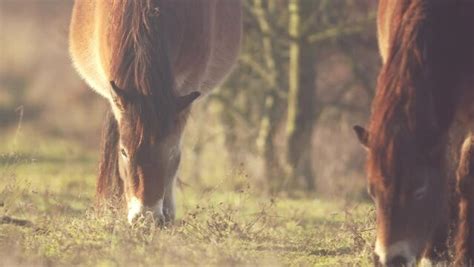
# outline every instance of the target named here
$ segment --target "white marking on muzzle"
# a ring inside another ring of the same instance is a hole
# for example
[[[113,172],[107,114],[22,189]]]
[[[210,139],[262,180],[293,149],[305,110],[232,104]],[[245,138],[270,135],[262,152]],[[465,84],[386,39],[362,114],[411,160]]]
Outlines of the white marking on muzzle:
[[[146,207],[143,205],[142,201],[135,197],[131,197],[129,201],[128,202],[128,221],[131,225],[135,219],[146,212],[150,212],[152,213],[154,218],[159,221],[164,221],[163,208],[163,199],[159,199],[155,205],[152,208]]]
[[[409,243],[406,241],[400,241],[393,244],[388,247],[388,249],[382,245],[379,239],[377,239],[375,249],[375,253],[378,257],[381,264],[386,265],[392,259],[398,256],[405,258],[407,262],[407,266],[415,266],[416,262],[416,257],[412,254]]]
[[[129,201],[128,202],[128,221],[131,225],[133,221],[133,220],[143,212],[144,208],[143,204],[139,199],[135,197],[131,197]]]
[[[432,261],[430,259],[426,258],[422,258],[419,263],[418,266],[421,267],[432,267],[433,265]]]

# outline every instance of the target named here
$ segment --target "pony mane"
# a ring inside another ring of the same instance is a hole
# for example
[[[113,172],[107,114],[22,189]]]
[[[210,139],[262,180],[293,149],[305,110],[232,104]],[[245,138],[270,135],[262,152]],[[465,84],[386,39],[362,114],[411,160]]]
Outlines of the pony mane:
[[[135,122],[147,125],[136,125],[137,133],[142,139],[149,125],[156,127],[148,131],[156,130],[157,123],[161,129],[166,129],[171,123],[176,110],[176,105],[174,89],[174,77],[172,71],[164,32],[165,28],[160,10],[160,0],[118,0],[114,4],[111,27],[109,34],[112,49],[111,68],[111,79],[115,81],[117,85],[139,99],[134,113],[142,119]]]
[[[97,196],[100,198],[110,198],[116,196],[121,196],[123,189],[118,168],[118,153],[119,135],[117,122],[110,109],[106,114],[102,132],[102,138],[100,151],[101,151],[99,167],[99,173],[97,183]]]
[[[131,120],[124,122],[135,133],[130,137],[136,150],[144,138],[156,138],[159,130],[163,133],[171,124],[176,113],[176,103],[174,93],[174,80],[168,56],[160,14],[159,5],[160,0],[115,0],[113,7],[108,34],[112,54],[110,64],[111,79],[122,89],[127,91],[128,101],[130,101],[127,111]],[[123,188],[118,167],[118,149],[120,137],[118,124],[113,114],[109,111],[106,118],[103,130],[98,182],[97,187],[97,196],[104,198],[122,195]]]
[[[388,57],[378,77],[376,93],[372,106],[372,113],[369,128],[371,153],[372,161],[368,162],[382,173],[378,173],[386,178],[398,176],[406,164],[413,164],[417,160],[414,156],[434,143],[437,136],[438,128],[434,107],[432,79],[432,52],[429,44],[433,37],[431,31],[433,3],[437,0],[397,0],[397,6],[391,22],[392,27]]]

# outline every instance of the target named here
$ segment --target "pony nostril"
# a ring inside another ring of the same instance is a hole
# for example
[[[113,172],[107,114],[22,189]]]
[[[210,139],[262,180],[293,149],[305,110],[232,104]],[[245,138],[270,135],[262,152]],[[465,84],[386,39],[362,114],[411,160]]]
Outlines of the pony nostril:
[[[388,261],[387,266],[396,267],[403,266],[407,266],[407,265],[408,262],[406,258],[400,255],[398,255],[392,258]]]

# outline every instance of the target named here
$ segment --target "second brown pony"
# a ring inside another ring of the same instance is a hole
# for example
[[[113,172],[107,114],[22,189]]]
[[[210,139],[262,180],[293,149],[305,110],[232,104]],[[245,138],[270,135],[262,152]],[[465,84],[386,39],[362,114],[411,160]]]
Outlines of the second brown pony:
[[[202,0],[184,1],[162,0],[75,0],[70,30],[70,52],[75,66],[79,73],[94,90],[109,101],[111,108],[104,130],[103,149],[97,191],[100,196],[111,196],[117,193],[125,195],[128,209],[128,219],[130,223],[145,212],[150,210],[158,221],[174,219],[175,209],[173,187],[180,160],[180,145],[183,129],[190,110],[191,103],[198,97],[207,93],[229,73],[236,60],[239,51],[241,32],[241,0]]]
[[[379,4],[378,23],[378,37],[380,50],[384,63],[379,75],[368,131],[359,126],[355,127],[358,137],[368,151],[367,171],[369,192],[376,204],[377,236],[375,248],[376,262],[388,266],[413,265],[422,258],[433,259],[446,254],[446,241],[451,223],[456,216],[456,205],[450,205],[450,201],[454,200],[455,171],[458,164],[461,144],[474,129],[474,31],[474,0],[380,0]],[[473,233],[469,233],[468,240],[474,238]],[[468,255],[465,260],[472,260],[472,255]]]

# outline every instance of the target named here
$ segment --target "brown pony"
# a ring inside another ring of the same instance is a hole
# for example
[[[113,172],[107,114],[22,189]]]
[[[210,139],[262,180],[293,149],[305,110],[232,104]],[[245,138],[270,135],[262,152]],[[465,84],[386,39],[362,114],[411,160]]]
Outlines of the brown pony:
[[[234,64],[239,51],[241,34],[241,0],[196,0],[188,1],[166,0],[75,0],[70,30],[70,52],[75,66],[80,74],[93,89],[109,101],[112,110],[105,122],[100,169],[97,190],[98,196],[109,197],[116,193],[123,194],[127,203],[129,223],[147,211],[151,211],[158,221],[172,221],[175,214],[173,186],[180,159],[180,144],[184,126],[189,115],[191,103],[200,95],[207,93],[225,78]]]
[[[449,226],[456,209],[450,208],[450,200],[454,200],[455,172],[462,142],[470,132],[474,132],[474,30],[474,0],[380,0],[379,4],[378,21],[378,36],[380,52],[384,63],[379,75],[368,131],[359,126],[354,127],[358,137],[368,151],[367,171],[369,192],[376,204],[377,236],[375,248],[376,262],[385,265],[412,265],[422,258],[431,259],[446,254]],[[470,239],[474,238],[470,232]]]

